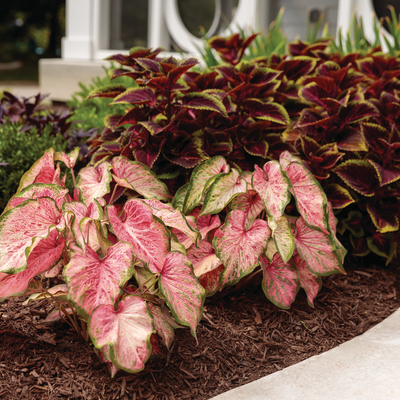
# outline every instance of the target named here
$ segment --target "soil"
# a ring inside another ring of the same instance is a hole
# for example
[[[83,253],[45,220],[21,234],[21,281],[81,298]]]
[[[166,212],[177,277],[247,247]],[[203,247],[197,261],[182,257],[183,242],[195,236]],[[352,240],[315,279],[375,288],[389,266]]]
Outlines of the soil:
[[[112,380],[106,366],[100,362],[89,344],[79,341],[77,334],[64,322],[45,327],[41,322],[47,314],[49,307],[44,301],[22,307],[22,299],[12,299],[0,305],[0,399],[130,399],[166,400],[181,399],[209,399],[232,388],[245,384],[326,351],[361,334],[387,317],[400,306],[400,272],[381,269],[350,270],[346,276],[333,276],[324,279],[323,286],[313,309],[307,303],[305,294],[301,291],[291,309],[287,311],[279,309],[267,300],[261,290],[244,292],[232,289],[206,301],[204,316],[198,328],[198,346],[187,328],[176,330],[174,345],[170,352],[163,348],[164,356],[148,360],[145,370],[135,375],[120,371]]]

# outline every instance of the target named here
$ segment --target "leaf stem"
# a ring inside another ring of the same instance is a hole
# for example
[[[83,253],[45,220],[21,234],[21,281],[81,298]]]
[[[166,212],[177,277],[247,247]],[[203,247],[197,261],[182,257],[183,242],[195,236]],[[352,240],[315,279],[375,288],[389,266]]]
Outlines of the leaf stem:
[[[116,190],[118,186],[118,184],[116,184],[112,193],[112,195],[109,203],[110,205],[113,204],[114,197],[116,192]]]
[[[158,279],[160,275],[158,274],[156,274],[154,275],[147,280],[138,287],[133,294],[135,294],[142,289],[142,287],[148,284],[152,279],[156,278],[158,281]],[[148,291],[148,288],[147,289]]]

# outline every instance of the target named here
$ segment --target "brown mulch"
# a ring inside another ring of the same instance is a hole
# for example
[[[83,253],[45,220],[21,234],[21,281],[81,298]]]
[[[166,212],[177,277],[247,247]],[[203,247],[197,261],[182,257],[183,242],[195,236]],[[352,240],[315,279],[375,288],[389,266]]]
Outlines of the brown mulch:
[[[43,330],[40,322],[45,318],[47,305],[44,301],[24,307],[19,298],[0,304],[0,399],[146,399],[150,400],[197,399],[209,399],[216,395],[287,367],[312,356],[326,351],[364,332],[394,312],[400,305],[400,273],[381,269],[362,269],[348,272],[348,276],[334,276],[324,279],[324,284],[313,309],[307,305],[306,298],[302,290],[290,310],[281,310],[268,301],[261,291],[244,293],[233,290],[226,292],[224,296],[207,300],[203,319],[198,329],[198,346],[187,328],[177,330],[173,348],[169,354],[164,348],[164,356],[149,360],[144,371],[134,375],[119,371],[115,378],[111,379],[107,369],[98,359],[90,345],[79,341],[77,335],[64,323],[58,323]]]

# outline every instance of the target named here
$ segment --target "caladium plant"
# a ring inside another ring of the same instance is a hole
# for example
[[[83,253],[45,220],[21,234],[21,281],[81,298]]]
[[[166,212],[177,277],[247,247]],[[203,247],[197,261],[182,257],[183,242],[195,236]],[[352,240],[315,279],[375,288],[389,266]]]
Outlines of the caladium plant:
[[[73,169],[77,159],[78,149],[69,154],[56,153],[50,148],[22,178],[19,190],[10,201],[0,219],[0,301],[15,296],[31,294],[27,302],[46,298],[56,306],[45,321],[49,323],[61,319],[68,321],[78,330],[81,322],[81,336],[91,339],[101,360],[106,362],[113,377],[120,368],[131,373],[141,371],[150,356],[160,354],[160,343],[170,348],[175,329],[188,325],[194,337],[201,320],[205,296],[237,283],[246,275],[263,273],[262,285],[267,297],[279,307],[288,309],[300,287],[305,288],[311,306],[321,285],[321,276],[344,272],[342,266],[344,251],[335,235],[335,221],[323,192],[318,183],[301,163],[287,152],[282,154],[280,161],[270,161],[252,173],[231,168],[225,158],[216,156],[197,166],[186,188],[178,190],[173,200],[167,188],[144,164],[119,156],[82,169],[75,179]],[[76,187],[71,197],[65,186],[65,181],[56,162],[62,162],[71,170]],[[45,289],[42,280],[56,275],[64,284]],[[299,212],[297,216],[286,214],[292,196]]]

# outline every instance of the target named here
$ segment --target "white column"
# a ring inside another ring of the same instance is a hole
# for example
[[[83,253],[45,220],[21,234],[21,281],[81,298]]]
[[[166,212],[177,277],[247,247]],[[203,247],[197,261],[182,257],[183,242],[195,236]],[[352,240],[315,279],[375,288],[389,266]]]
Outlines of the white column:
[[[338,8],[337,27],[336,37],[338,37],[340,27],[341,29],[342,35],[345,35],[348,30],[349,30],[350,26],[351,19],[356,3],[355,5],[355,0],[339,0]]]
[[[153,48],[162,47],[169,51],[170,43],[170,39],[166,23],[164,17],[164,7],[165,1],[161,0],[149,0],[149,6],[148,29],[148,42],[147,44],[149,48]]]
[[[62,38],[62,59],[77,59],[88,60],[93,58],[93,0],[66,0],[66,37]]]

